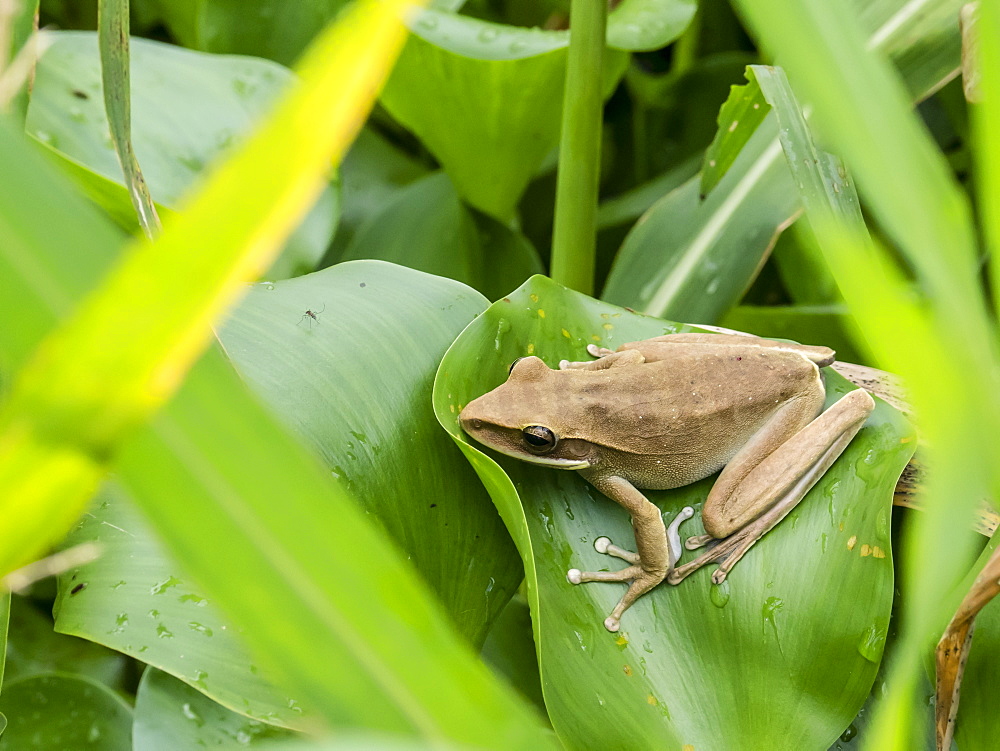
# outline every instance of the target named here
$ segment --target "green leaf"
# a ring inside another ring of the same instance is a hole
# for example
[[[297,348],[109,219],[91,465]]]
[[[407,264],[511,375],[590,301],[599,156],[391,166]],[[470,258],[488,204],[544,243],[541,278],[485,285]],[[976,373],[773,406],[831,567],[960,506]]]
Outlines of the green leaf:
[[[205,173],[206,168],[240,142],[294,80],[292,72],[268,61],[197,53],[153,41],[133,39],[131,48],[132,108],[132,143],[153,199],[168,212],[181,206],[183,197]],[[122,171],[108,134],[108,122],[102,102],[102,84],[96,34],[85,32],[45,32],[46,48],[39,62],[26,126],[27,132],[49,147],[58,162],[78,183],[83,190],[127,230],[138,228],[128,193],[122,184]],[[328,188],[291,239],[272,270],[272,278],[312,270],[326,249],[336,223],[337,195]]]
[[[715,137],[704,156],[704,165],[701,172],[701,184],[700,191],[702,198],[708,195],[726,173],[750,138],[764,120],[770,109],[749,67],[745,73],[748,84],[732,86],[728,97],[719,110],[717,121],[718,128]]]
[[[342,264],[297,280],[256,285],[220,332],[220,340],[239,373],[262,400],[312,446],[332,475],[342,481],[366,512],[377,518],[432,588],[463,633],[477,646],[523,576],[517,553],[475,475],[436,426],[430,403],[433,377],[441,357],[461,330],[486,307],[486,301],[472,290],[443,279],[430,277],[385,263],[362,261]]]
[[[232,710],[269,723],[292,727],[303,724],[302,699],[291,698],[266,678],[243,643],[239,632],[169,555],[120,486],[108,485],[64,542],[67,547],[89,541],[98,543],[104,553],[96,561],[61,574],[55,607],[56,631],[102,644],[176,676]]]
[[[9,644],[9,625],[11,609],[11,594],[8,592],[0,596],[0,648],[2,648],[2,653],[0,653],[0,690],[2,690],[4,679],[9,679],[10,675],[9,670],[7,665]],[[0,733],[2,733],[2,728],[0,728]]]
[[[242,0],[156,0],[165,23],[182,45],[213,52],[244,54],[273,59],[285,65],[291,65],[321,28],[349,4],[348,0],[300,0],[290,3],[279,0],[256,0],[250,9]]]
[[[626,51],[645,51],[658,49],[667,45],[679,37],[691,22],[697,8],[697,0],[622,0],[608,16],[607,42],[610,47]]]
[[[652,179],[625,192],[603,201],[598,208],[597,219],[598,229],[601,230],[633,222],[648,210],[662,197],[680,187],[697,173],[701,161],[700,157],[690,159]]]
[[[870,240],[856,210],[844,213],[842,205],[824,192],[829,173],[799,149],[790,161],[808,200],[809,218],[843,293],[864,330],[877,362],[904,378],[927,445],[926,511],[911,526],[903,572],[905,581],[920,584],[906,611],[900,639],[903,643],[890,682],[894,689],[879,715],[869,747],[906,749],[911,747],[916,680],[925,643],[940,634],[957,599],[956,584],[977,541],[968,529],[977,503],[997,482],[995,455],[985,437],[995,434],[1000,424],[1000,402],[995,397],[998,371],[993,325],[982,291],[979,255],[968,198],[919,118],[912,113],[906,88],[882,58],[870,54],[854,18],[819,0],[800,0],[791,4],[741,0],[740,6],[762,45],[780,57],[800,95],[812,108],[815,123],[852,170],[871,212],[905,261]],[[927,298],[916,302],[906,283],[912,272]],[[933,562],[921,553],[935,545],[949,554]],[[789,107],[787,113],[802,120],[797,107]]]
[[[622,593],[620,585],[571,586],[564,580],[567,568],[606,568],[608,560],[593,550],[593,540],[602,534],[628,547],[632,539],[628,515],[574,474],[488,456],[472,446],[457,426],[457,408],[505,380],[510,360],[533,352],[554,365],[560,358],[584,359],[586,343],[610,346],[684,329],[676,324],[639,316],[560,288],[539,276],[492,307],[465,330],[443,359],[435,386],[435,413],[482,477],[523,556],[547,707],[557,733],[568,747],[661,747],[683,743],[699,748],[772,748],[825,749],[844,730],[866,698],[879,662],[893,595],[888,526],[892,489],[915,444],[912,430],[896,412],[880,402],[865,428],[798,507],[741,560],[721,590],[713,590],[707,569],[675,587],[662,586],[643,597],[625,616],[619,634],[608,634],[602,622]],[[701,505],[712,479],[672,491],[647,493],[669,515],[684,505]],[[854,387],[832,373],[826,372],[828,404]]]
[[[558,144],[566,61],[567,34],[497,24],[428,9],[413,23],[411,36],[380,99],[390,114],[419,137],[452,179],[460,195],[473,206],[505,222],[513,216],[516,203],[545,157]],[[606,55],[604,96],[608,96],[624,70],[627,56],[618,52]]]
[[[260,748],[262,741],[288,737],[288,733],[232,712],[217,704],[189,686],[154,668],[147,668],[144,673],[137,689],[132,736],[135,748],[144,751],[173,751],[198,748],[229,749]]]
[[[127,659],[122,655],[93,642],[60,634],[54,632],[51,614],[43,614],[26,598],[14,596],[12,600],[6,666],[6,679],[12,680],[42,673],[57,672],[70,672],[91,678],[115,689],[122,690],[126,675]]]
[[[428,174],[428,170],[372,128],[366,126],[359,134],[340,166],[341,192],[341,211],[333,246],[327,258],[338,260],[357,232],[389,203],[406,186],[415,180]]]
[[[496,299],[543,268],[537,253],[524,236],[489,217],[475,214],[462,203],[447,175],[437,173],[414,182],[403,189],[357,232],[344,252],[342,260],[371,259],[389,261],[429,273],[448,277],[472,286],[491,299]]]
[[[651,314],[708,324],[714,323],[743,296],[783,226],[798,208],[798,200],[771,123],[764,123],[753,136],[719,184],[702,202],[697,176],[662,198],[639,220],[623,242],[602,293],[604,300]]]
[[[757,56],[744,52],[721,52],[708,55],[683,65],[678,62],[667,73],[654,73],[634,61],[627,71],[625,81],[633,102],[632,121],[632,170],[639,179],[675,165],[681,160],[699,157],[699,163],[716,130],[720,101],[728,97],[733,81],[741,80],[746,65],[757,62]]]
[[[257,405],[228,364],[211,352],[200,361],[170,407],[128,446],[122,457],[122,475],[175,559],[195,574],[204,592],[239,624],[259,664],[335,727],[346,725],[442,737],[480,745],[496,742],[510,748],[547,748],[530,712],[486,672],[413,568],[368,515],[346,492],[346,479],[339,481],[288,437],[270,411]],[[466,287],[386,264],[345,264],[348,273],[370,268],[355,288],[375,293],[381,286],[422,300],[441,317],[448,305],[459,307],[479,297]],[[268,325],[316,331],[326,322],[324,310],[313,329],[297,309],[292,320],[278,319]],[[391,444],[378,441],[362,422],[344,425],[372,439],[355,456],[378,448],[389,457]],[[386,515],[396,510],[391,499],[381,499]],[[332,302],[342,290],[335,284],[328,300]],[[412,342],[416,357],[431,359]],[[488,582],[480,592],[484,609]],[[303,376],[320,375],[306,366]],[[325,274],[343,274],[337,266]],[[427,483],[444,480],[428,475]]]
[[[76,751],[131,751],[132,710],[119,696],[100,683],[83,677],[57,673],[52,673],[24,678],[11,682],[0,696],[0,709],[9,721],[0,741],[2,751],[52,751],[56,749],[72,749]]]

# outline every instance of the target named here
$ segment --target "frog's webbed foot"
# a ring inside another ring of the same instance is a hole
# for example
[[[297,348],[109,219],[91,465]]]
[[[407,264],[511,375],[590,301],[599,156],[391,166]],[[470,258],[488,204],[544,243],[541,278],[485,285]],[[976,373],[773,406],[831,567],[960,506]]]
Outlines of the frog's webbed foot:
[[[614,545],[609,538],[601,536],[595,540],[594,545],[597,552],[624,560],[632,565],[619,571],[609,572],[583,572],[577,569],[570,569],[567,573],[567,580],[574,585],[589,582],[606,582],[629,581],[630,586],[604,623],[608,631],[615,632],[619,630],[621,616],[639,597],[652,589],[664,580],[667,572],[644,569],[641,564],[641,558],[639,554]],[[681,522],[693,516],[694,509],[686,506],[678,514],[667,529],[667,537],[669,553],[669,565],[671,568],[681,554],[678,527]]]
[[[706,534],[702,535],[694,536],[688,538],[685,542],[685,548],[688,550],[693,550],[701,548],[716,540],[712,535]]]
[[[639,565],[632,565],[619,571],[609,572],[582,572],[576,569],[570,569],[567,573],[567,580],[574,585],[589,582],[611,582],[626,581],[630,582],[629,588],[604,622],[605,627],[609,632],[619,631],[621,616],[638,598],[662,582],[667,572],[646,571]],[[610,549],[638,558],[637,554],[609,545],[608,553],[620,557],[615,553],[611,553]],[[599,538],[600,541],[608,538]]]
[[[720,563],[711,576],[713,584],[721,584],[735,565],[752,546],[790,511],[790,505],[780,505],[773,508],[749,524],[725,538],[720,540],[709,535],[702,535],[688,538],[685,545],[688,550],[708,546],[707,551],[692,561],[672,569],[667,576],[668,584],[675,585],[691,574],[706,565],[715,562]]]

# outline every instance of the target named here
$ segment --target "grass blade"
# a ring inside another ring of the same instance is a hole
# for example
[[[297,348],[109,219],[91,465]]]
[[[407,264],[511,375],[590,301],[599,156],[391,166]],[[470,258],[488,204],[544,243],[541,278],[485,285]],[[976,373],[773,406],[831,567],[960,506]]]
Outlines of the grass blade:
[[[63,534],[102,476],[107,461],[127,431],[148,418],[178,386],[189,366],[209,341],[211,323],[236,298],[242,282],[259,274],[320,190],[330,163],[343,155],[406,35],[399,15],[410,3],[399,1],[362,3],[320,38],[301,69],[302,81],[248,144],[210,178],[199,196],[155,244],[138,241],[101,289],[40,350],[20,374],[0,421],[0,485],[8,524],[0,541],[0,569],[8,571]],[[247,183],[258,183],[259,190],[246,191]],[[135,343],[134,347],[120,347],[122,340]]]
[[[122,170],[132,203],[138,217],[140,225],[147,237],[153,239],[161,230],[160,221],[132,145],[131,134],[131,115],[129,57],[129,0],[100,0],[98,15],[98,35],[100,48],[104,99],[112,139]]]

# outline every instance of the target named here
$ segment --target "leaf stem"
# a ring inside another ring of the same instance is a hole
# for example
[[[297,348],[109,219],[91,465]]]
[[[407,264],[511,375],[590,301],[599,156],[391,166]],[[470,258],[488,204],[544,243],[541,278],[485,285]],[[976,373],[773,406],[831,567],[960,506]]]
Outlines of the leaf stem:
[[[570,288],[589,294],[593,293],[596,244],[596,219],[600,164],[600,154],[603,98],[601,91],[607,8],[606,0],[573,0],[570,19],[571,33],[568,55],[556,197],[552,252],[551,275],[554,280]]]

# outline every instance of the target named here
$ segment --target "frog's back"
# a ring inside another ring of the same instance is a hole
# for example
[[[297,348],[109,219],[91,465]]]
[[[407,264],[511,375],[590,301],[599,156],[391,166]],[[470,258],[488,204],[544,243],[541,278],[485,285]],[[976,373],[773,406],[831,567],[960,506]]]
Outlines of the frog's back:
[[[797,353],[751,346],[716,348],[672,344],[663,358],[637,365],[600,371],[576,371],[584,379],[592,380],[589,423],[603,424],[606,429],[601,431],[605,467],[612,465],[641,488],[668,488],[688,484],[718,471],[784,403],[803,397],[822,405],[824,390],[817,365]]]

